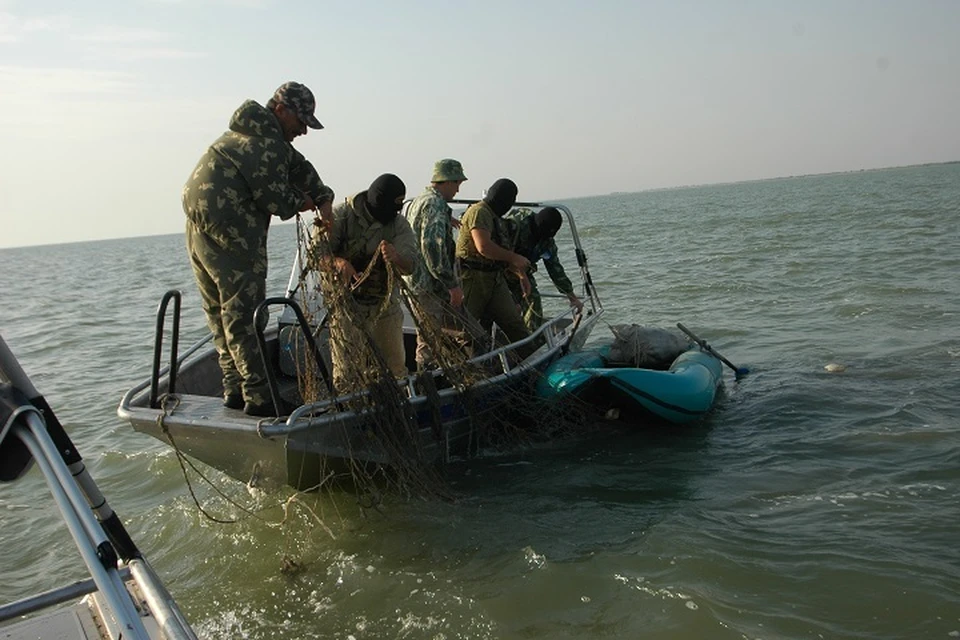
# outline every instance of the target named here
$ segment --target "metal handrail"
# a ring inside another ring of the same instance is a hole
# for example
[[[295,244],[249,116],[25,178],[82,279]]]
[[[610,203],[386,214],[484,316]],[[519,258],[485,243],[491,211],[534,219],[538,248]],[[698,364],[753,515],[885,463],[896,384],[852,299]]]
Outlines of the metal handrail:
[[[151,385],[151,379],[141,382],[126,392],[120,402],[120,408],[125,409],[129,409],[134,397],[146,389]],[[178,357],[176,364],[179,369],[187,359],[198,351],[205,345],[213,339],[213,334],[209,333],[204,337],[199,340]],[[158,375],[163,376],[171,369],[168,365],[159,370]]]
[[[168,382],[168,393],[175,393],[177,369],[177,358],[181,302],[182,295],[179,290],[169,290],[164,295],[158,307],[155,333],[153,366],[151,372],[149,407],[158,408],[158,392],[160,372],[160,356],[162,345],[167,306],[171,298],[174,299],[174,311]]]
[[[258,428],[258,433],[264,437],[272,437],[285,436],[311,428],[314,423],[306,416],[319,412],[324,412],[335,404],[342,403],[348,406],[351,399],[362,397],[366,390],[360,390],[347,396],[325,400],[303,405],[294,410],[284,423],[263,425]],[[525,344],[534,340],[574,311],[570,309],[550,319],[528,337],[520,341],[491,350],[468,360],[467,363],[476,364],[499,358],[506,352],[521,344]],[[525,361],[512,368],[508,368],[495,377],[515,375],[516,371],[521,371],[531,365]],[[339,418],[346,419],[355,414],[355,411],[348,410],[337,414]],[[579,323],[575,322],[571,324],[573,328],[568,337],[568,341],[573,339]],[[602,313],[602,309],[596,313],[584,313],[579,317],[596,316]],[[397,380],[397,385],[406,385],[406,379]],[[545,335],[549,343],[553,342],[551,349],[557,347],[556,341],[552,341]],[[482,385],[489,383],[491,379],[485,379],[477,384]],[[454,391],[445,389],[440,392],[441,394]],[[434,372],[436,376],[442,372]],[[411,400],[417,399],[411,396]]]
[[[270,366],[264,333],[268,317],[263,317],[270,305],[277,304],[288,306],[294,311],[295,315],[317,365],[319,372],[331,395],[335,394],[332,380],[312,333],[310,326],[298,304],[292,299],[284,297],[270,297],[259,303],[254,311],[254,324],[256,338],[274,406],[279,414],[281,406],[279,390],[274,368]]]
[[[128,565],[165,637],[171,640],[197,640],[195,635],[169,593],[149,566],[88,472],[79,454],[53,411],[36,389],[0,335],[0,371],[24,399],[12,419],[10,434],[23,443],[40,469],[91,577],[110,608],[124,638],[148,638],[139,613],[128,595],[118,568],[118,557]]]

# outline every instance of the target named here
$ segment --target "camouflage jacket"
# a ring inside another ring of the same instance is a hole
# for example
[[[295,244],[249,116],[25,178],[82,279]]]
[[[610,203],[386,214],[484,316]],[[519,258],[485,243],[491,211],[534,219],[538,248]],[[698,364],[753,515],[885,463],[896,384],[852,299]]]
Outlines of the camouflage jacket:
[[[332,190],[325,186],[314,168],[284,137],[279,122],[274,114],[254,101],[248,100],[237,109],[231,118],[229,129],[207,149],[184,186],[182,193],[182,205],[187,218],[221,247],[233,253],[247,254],[263,249],[271,216],[289,220],[300,210],[306,193],[319,205],[334,198]]]
[[[414,292],[444,295],[450,290],[460,286],[460,281],[455,269],[455,248],[452,221],[452,211],[446,201],[433,186],[427,186],[425,191],[408,205],[405,216],[412,228],[419,250],[419,256],[411,276],[406,276],[406,281]]]
[[[536,262],[542,259],[548,274],[559,291],[566,295],[574,294],[574,288],[559,259],[557,247],[553,238],[547,238],[534,242],[532,236],[532,227],[534,212],[528,208],[513,209],[504,216],[501,221],[505,239],[505,247],[527,258],[531,264],[530,271],[537,271]]]
[[[347,259],[358,273],[362,273],[376,254],[381,240],[385,240],[393,244],[402,257],[416,264],[417,258],[416,240],[409,224],[403,216],[398,215],[392,222],[385,226],[375,220],[367,210],[366,205],[367,192],[363,191],[348,198],[333,208],[334,219],[332,226],[326,236],[330,253],[334,256]],[[388,281],[386,268],[383,259],[379,259],[368,278],[354,291],[354,298],[363,305],[379,304],[388,293],[387,287]],[[399,303],[399,291],[396,283],[391,294],[395,303]]]
[[[504,241],[501,221],[486,202],[480,201],[471,205],[461,217],[459,233],[456,246],[456,257],[461,260],[477,263],[491,267],[498,265],[507,266],[502,262],[494,261],[481,255],[476,247],[471,232],[474,228],[489,230],[492,242],[508,248]]]

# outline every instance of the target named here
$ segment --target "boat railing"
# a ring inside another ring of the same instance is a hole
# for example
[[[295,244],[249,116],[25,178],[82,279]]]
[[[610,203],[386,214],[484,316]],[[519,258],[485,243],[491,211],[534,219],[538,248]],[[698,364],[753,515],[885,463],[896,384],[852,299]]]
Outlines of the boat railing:
[[[331,395],[335,396],[333,381],[314,338],[312,330],[300,307],[293,299],[285,297],[272,297],[264,300],[257,305],[254,314],[254,324],[256,337],[274,406],[278,408],[282,406],[275,369],[270,364],[266,341],[264,334],[264,328],[268,323],[269,306],[274,305],[283,305],[293,311],[300,329],[308,344],[309,348],[322,379]],[[317,326],[322,326],[326,321],[326,317]]]
[[[493,359],[498,359],[504,375],[523,363],[513,364],[507,352],[543,338],[550,351],[565,332],[557,329],[560,322],[571,322],[570,318],[577,319],[577,311],[570,309],[562,312],[546,322],[528,337],[520,341],[499,347],[472,358],[469,362],[483,366]],[[580,286],[584,305],[579,317],[599,315],[603,308],[593,284],[586,257],[572,213],[566,205],[550,203],[518,202],[515,206],[534,208],[553,206],[563,213],[574,245],[581,278]],[[311,325],[304,320],[303,312],[291,297],[299,289],[304,271],[299,250],[292,269],[288,297],[272,298],[262,304],[283,304],[285,308],[280,317],[281,326],[297,323],[307,340],[312,340],[315,331],[323,322]],[[175,347],[171,355],[171,365],[163,369],[158,368],[159,345],[155,348],[155,363],[151,384],[150,407],[157,408],[156,380],[165,373],[172,372],[175,378],[177,368],[213,337],[209,334],[178,358],[174,358]],[[324,379],[331,392],[331,399],[305,405],[296,410],[289,416],[288,423],[293,423],[307,414],[326,411],[334,401],[345,401],[353,395],[337,397],[332,388],[332,378],[325,374]],[[126,392],[119,409],[124,412],[129,409],[133,400],[148,385],[142,384]],[[272,395],[278,397],[276,375],[272,366],[266,366]],[[417,398],[414,383],[410,378],[398,380],[398,384],[406,385],[409,397]],[[310,287],[306,287],[312,296],[308,301],[308,308],[312,305],[322,306],[322,298]],[[315,343],[309,346],[322,373],[326,371],[325,363],[318,355]],[[262,330],[257,330],[262,357],[267,357]],[[471,205],[479,200],[455,199],[450,204]],[[557,294],[542,292],[541,297],[562,297]],[[158,345],[162,324],[158,310]],[[179,316],[179,296],[176,300],[176,315]],[[267,323],[255,322],[257,327],[263,327]],[[576,333],[576,323],[570,334]],[[178,328],[175,316],[175,335]],[[441,371],[433,375],[443,375]]]
[[[45,399],[38,393],[0,335],[0,381],[3,391],[0,412],[0,466],[3,480],[11,481],[21,477],[32,464],[37,463],[99,594],[110,610],[113,620],[104,622],[113,628],[112,637],[146,639],[150,637],[143,623],[142,615],[128,593],[119,565],[120,559],[127,565],[153,616],[166,638],[181,640],[195,640],[195,636],[173,599],[131,539],[119,518],[111,508],[88,472],[81,457]],[[3,614],[16,615],[21,607],[16,603]]]
[[[510,365],[508,353],[518,347],[538,341],[542,337],[547,347],[541,358],[571,341],[583,317],[594,314],[588,311],[578,312],[573,309],[568,309],[547,321],[529,336],[519,341],[498,347],[470,359],[467,363],[481,366],[491,360],[499,360],[501,364],[501,372],[498,376],[508,376],[535,366],[539,359],[535,354],[514,366]],[[262,437],[274,437],[288,435],[311,428],[315,422],[310,418],[315,414],[327,414],[332,406],[339,403],[349,406],[352,400],[361,398],[368,392],[361,390],[348,395],[336,397],[305,404],[295,409],[284,423],[263,424],[257,429]],[[425,396],[416,390],[416,374],[412,374],[396,381],[405,388],[412,401]],[[345,420],[355,415],[355,410],[342,411],[340,417]],[[429,372],[435,377],[443,375],[443,370]],[[329,419],[325,417],[323,421],[329,425]],[[571,322],[571,316],[577,316]]]
[[[156,409],[158,405],[161,351],[164,333],[164,326],[167,313],[167,307],[171,299],[174,301],[173,326],[171,339],[170,364],[167,368],[168,374],[168,393],[175,394],[177,370],[177,359],[182,293],[178,290],[167,290],[158,306],[155,332],[153,365],[151,370],[149,406]]]
[[[185,362],[207,344],[213,340],[213,333],[208,333],[192,345],[177,358],[176,363],[177,369],[181,368]],[[132,405],[133,399],[147,388],[151,386],[152,378],[140,383],[126,392],[121,400],[120,407],[123,409],[129,409]],[[159,369],[157,376],[161,378],[172,369],[169,365]]]

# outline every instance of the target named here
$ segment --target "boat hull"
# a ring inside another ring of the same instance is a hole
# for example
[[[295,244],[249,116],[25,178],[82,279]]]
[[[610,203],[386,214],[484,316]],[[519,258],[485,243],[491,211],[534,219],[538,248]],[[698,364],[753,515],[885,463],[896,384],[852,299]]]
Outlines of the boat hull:
[[[533,334],[506,346],[490,338],[495,347],[452,369],[417,373],[415,358],[417,322],[405,306],[403,327],[408,377],[377,383],[347,395],[330,395],[344,391],[320,383],[331,369],[329,328],[320,275],[303,262],[308,247],[298,245],[294,251],[286,297],[264,299],[257,313],[273,305],[283,304],[277,323],[258,335],[275,404],[297,406],[287,417],[258,419],[222,405],[223,390],[217,356],[210,342],[195,343],[181,356],[174,341],[171,366],[161,370],[159,366],[167,302],[174,301],[174,314],[179,314],[180,292],[167,291],[158,310],[153,366],[150,379],[126,392],[117,413],[135,428],[251,485],[288,484],[299,489],[310,488],[342,473],[349,476],[360,469],[444,463],[456,456],[470,455],[502,432],[532,431],[538,405],[534,390],[536,381],[562,354],[580,349],[603,314],[572,214],[564,204],[550,205],[565,214],[579,266],[581,306],[575,311],[567,306],[566,295],[554,294],[563,304],[552,305],[553,313]],[[310,228],[302,228],[299,237],[310,237]],[[451,201],[468,206],[475,201]],[[524,203],[535,208],[547,205]]]
[[[349,410],[350,403],[342,398],[299,407],[291,416],[280,419],[256,419],[222,405],[219,367],[215,351],[210,346],[184,359],[178,371],[176,394],[166,394],[168,381],[164,376],[160,381],[161,407],[150,407],[147,382],[131,390],[123,399],[117,412],[137,430],[172,445],[176,449],[252,486],[271,489],[284,484],[301,490],[313,488],[325,482],[348,479],[358,468],[391,467],[401,463],[444,464],[452,458],[472,456],[479,449],[490,426],[510,419],[512,408],[525,398],[525,410],[530,411],[535,383],[561,354],[565,345],[581,346],[600,317],[599,313],[586,317],[575,329],[569,320],[547,328],[546,344],[520,366],[508,367],[473,384],[465,391],[450,386],[426,393],[414,377],[400,383],[403,420],[397,421],[397,407]],[[384,423],[407,431],[408,438],[385,437],[381,430]],[[277,331],[267,334],[268,351],[277,352]]]

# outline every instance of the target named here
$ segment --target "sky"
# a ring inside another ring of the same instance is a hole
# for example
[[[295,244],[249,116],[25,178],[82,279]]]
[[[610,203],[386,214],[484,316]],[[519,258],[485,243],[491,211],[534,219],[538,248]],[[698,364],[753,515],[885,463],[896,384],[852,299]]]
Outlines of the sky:
[[[522,200],[549,200],[660,188],[960,160],[960,0],[660,0],[407,0],[403,1],[271,0],[0,0],[0,248],[183,232],[180,189],[206,147],[226,130],[233,111],[247,98],[264,104],[279,84],[292,79],[310,86],[317,98],[316,115],[326,127],[294,142],[341,199],[363,189],[382,172],[397,173],[413,197],[428,183],[435,159],[459,158],[469,178],[459,196],[476,197],[498,177],[514,178]]]

